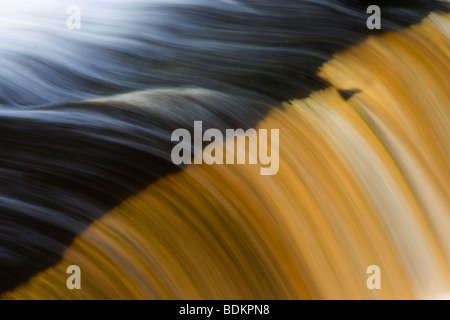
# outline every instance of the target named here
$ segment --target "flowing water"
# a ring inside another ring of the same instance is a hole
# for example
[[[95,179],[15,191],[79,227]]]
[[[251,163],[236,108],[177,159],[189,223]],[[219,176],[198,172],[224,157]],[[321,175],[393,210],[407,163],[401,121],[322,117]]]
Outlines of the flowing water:
[[[394,7],[383,5],[383,33],[366,30],[366,1],[277,1],[169,1],[76,1],[81,9],[81,30],[68,30],[65,25],[70,1],[4,1],[0,3],[0,290],[4,299],[311,299],[450,298],[450,17],[433,1],[401,1]],[[172,165],[170,133],[177,128],[192,128],[194,120],[201,120],[210,128],[256,128],[279,129],[280,172],[273,176],[261,176],[259,165]],[[77,264],[82,269],[82,290],[66,289],[66,267]],[[382,290],[368,290],[366,268],[377,264],[382,270]]]

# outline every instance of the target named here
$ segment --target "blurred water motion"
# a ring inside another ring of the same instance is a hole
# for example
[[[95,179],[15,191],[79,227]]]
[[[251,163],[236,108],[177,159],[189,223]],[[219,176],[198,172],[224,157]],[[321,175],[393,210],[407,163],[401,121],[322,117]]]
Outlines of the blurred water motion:
[[[246,1],[113,1],[80,1],[84,20],[81,31],[59,30],[65,23],[66,2],[39,1],[34,16],[6,1],[1,3],[0,26],[8,31],[0,34],[3,46],[0,50],[0,137],[2,181],[0,187],[0,290],[4,299],[432,299],[449,297],[450,287],[450,15],[434,12],[421,22],[426,10],[434,10],[435,1],[411,1],[406,12],[386,7],[383,33],[366,38],[364,1],[277,3]],[[221,129],[241,127],[280,129],[280,170],[276,176],[261,176],[258,165],[195,165],[179,168],[170,163],[170,132],[179,127],[191,128],[194,120],[203,120],[207,126]],[[66,289],[66,267],[77,264],[82,269],[82,290]],[[382,270],[382,290],[368,290],[366,267],[377,264]],[[32,28],[11,24],[11,20],[32,23]],[[345,90],[355,94],[343,98]],[[304,25],[317,25],[313,31]]]

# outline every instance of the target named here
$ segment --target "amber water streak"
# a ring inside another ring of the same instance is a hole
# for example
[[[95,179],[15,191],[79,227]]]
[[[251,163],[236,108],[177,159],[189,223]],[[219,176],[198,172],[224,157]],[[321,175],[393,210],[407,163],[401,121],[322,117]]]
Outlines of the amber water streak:
[[[131,197],[88,228],[65,253],[62,261],[15,290],[4,295],[5,299],[242,299],[315,299],[450,298],[450,17],[433,14],[422,23],[403,31],[370,38],[363,43],[337,55],[321,69],[321,76],[335,86],[302,100],[292,101],[275,110],[260,124],[260,128],[280,129],[279,153],[280,169],[276,176],[261,176],[259,165],[191,165],[184,171],[167,177],[151,185],[139,195]],[[72,264],[80,266],[82,273],[82,290],[67,290],[65,269]],[[370,265],[379,265],[382,275],[382,290],[368,290],[366,268]],[[346,102],[335,88],[360,90]]]

